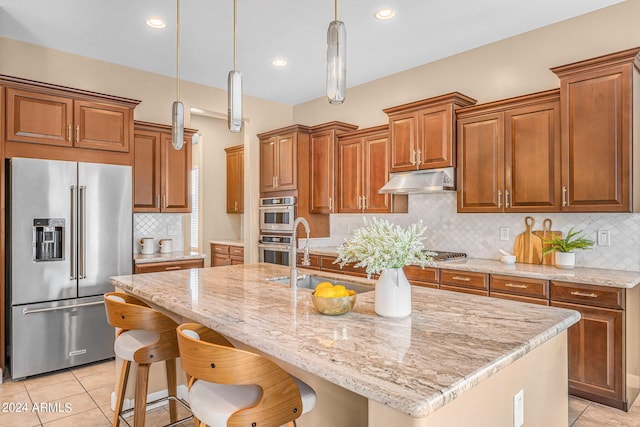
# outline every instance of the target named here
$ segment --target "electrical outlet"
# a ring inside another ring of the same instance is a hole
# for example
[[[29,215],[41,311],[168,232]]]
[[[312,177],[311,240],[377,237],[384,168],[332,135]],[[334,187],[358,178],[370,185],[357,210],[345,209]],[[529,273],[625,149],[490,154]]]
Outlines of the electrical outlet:
[[[170,236],[175,236],[177,233],[176,226],[172,225],[169,225],[167,228],[167,234]]]
[[[513,427],[522,427],[524,424],[524,393],[522,389],[514,395],[514,412]]]
[[[508,241],[509,239],[509,235],[510,229],[507,227],[501,227],[500,230],[500,240],[503,241]]]
[[[602,246],[610,246],[610,231],[608,230],[598,230],[597,233],[597,245]]]

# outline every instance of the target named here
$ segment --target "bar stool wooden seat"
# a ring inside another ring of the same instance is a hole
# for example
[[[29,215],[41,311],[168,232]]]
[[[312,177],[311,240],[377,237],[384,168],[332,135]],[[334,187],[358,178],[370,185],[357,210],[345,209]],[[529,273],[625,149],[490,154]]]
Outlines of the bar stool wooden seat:
[[[177,323],[163,314],[151,308],[140,300],[130,295],[123,293],[112,292],[104,295],[108,323],[115,328],[120,328],[117,333],[114,345],[115,354],[123,360],[122,368],[118,386],[116,406],[112,426],[118,427],[121,419],[125,422],[123,415],[131,410],[122,411],[129,373],[132,361],[137,363],[137,370],[135,390],[134,413],[134,427],[141,427],[145,426],[149,372],[152,363],[165,361],[168,392],[169,396],[150,403],[155,403],[168,399],[171,425],[190,419],[190,417],[177,421],[177,402],[188,408],[186,403],[177,398],[176,373],[176,359],[178,355],[176,332]]]
[[[177,328],[178,342],[182,367],[187,375],[188,381],[190,405],[198,427],[257,426],[264,427],[295,426],[295,420],[302,414],[310,411],[316,404],[316,395],[313,389],[303,382],[292,376],[270,360],[260,355],[234,348],[232,344],[217,332],[196,323],[186,323]]]

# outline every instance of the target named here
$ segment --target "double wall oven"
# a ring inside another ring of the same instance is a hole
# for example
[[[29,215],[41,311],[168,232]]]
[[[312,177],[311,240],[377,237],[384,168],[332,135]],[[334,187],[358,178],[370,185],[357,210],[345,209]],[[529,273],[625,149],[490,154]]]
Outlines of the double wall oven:
[[[290,264],[291,247],[296,243],[293,240],[293,225],[296,213],[296,198],[292,196],[280,197],[264,198],[260,199],[259,214],[260,212],[260,235],[258,247],[259,249],[259,261],[289,266]]]

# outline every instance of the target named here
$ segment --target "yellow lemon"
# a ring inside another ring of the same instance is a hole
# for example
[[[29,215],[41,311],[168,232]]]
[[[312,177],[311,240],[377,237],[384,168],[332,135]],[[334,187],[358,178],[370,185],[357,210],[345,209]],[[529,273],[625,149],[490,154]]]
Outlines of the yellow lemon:
[[[354,290],[348,289],[348,294],[351,296],[356,294],[356,292]]]
[[[333,287],[333,284],[329,282],[326,281],[324,282],[319,283],[315,289],[317,291],[324,288],[329,288]]]
[[[334,292],[333,287],[324,287],[321,289],[316,289],[315,294],[316,296],[326,298],[330,298],[334,297]]]

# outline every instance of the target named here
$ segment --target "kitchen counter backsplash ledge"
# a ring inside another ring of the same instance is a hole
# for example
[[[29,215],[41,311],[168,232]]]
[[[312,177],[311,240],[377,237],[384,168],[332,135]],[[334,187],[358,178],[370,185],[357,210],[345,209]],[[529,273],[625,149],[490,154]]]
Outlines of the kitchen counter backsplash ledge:
[[[468,258],[463,260],[444,262],[436,262],[437,268],[463,271],[467,271],[543,279],[623,288],[633,288],[640,283],[640,272],[597,268],[577,267],[572,270],[563,270],[553,266],[517,263],[512,265],[508,265],[496,260],[486,259]],[[337,248],[333,246],[310,248],[310,254],[337,257]]]
[[[152,254],[147,255],[139,254],[134,254],[134,262],[137,264],[151,263],[162,262],[169,262],[185,260],[196,259],[204,259],[206,254],[195,252],[190,252],[176,251],[171,253],[161,253],[157,252]]]

